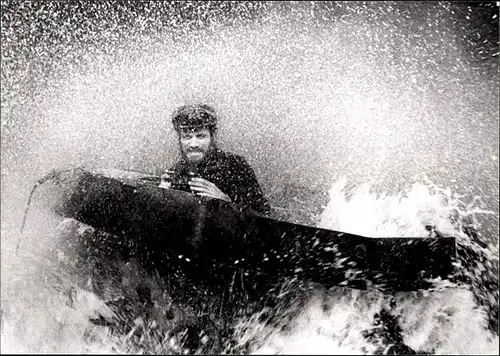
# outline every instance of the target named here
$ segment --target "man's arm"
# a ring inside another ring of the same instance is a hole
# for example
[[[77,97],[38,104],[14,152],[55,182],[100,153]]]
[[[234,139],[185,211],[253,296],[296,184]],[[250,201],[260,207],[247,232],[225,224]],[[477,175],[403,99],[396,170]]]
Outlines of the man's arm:
[[[235,167],[231,167],[235,173],[233,183],[235,193],[234,202],[240,205],[247,207],[267,216],[270,212],[270,206],[267,200],[264,196],[254,171],[242,156],[235,156]]]

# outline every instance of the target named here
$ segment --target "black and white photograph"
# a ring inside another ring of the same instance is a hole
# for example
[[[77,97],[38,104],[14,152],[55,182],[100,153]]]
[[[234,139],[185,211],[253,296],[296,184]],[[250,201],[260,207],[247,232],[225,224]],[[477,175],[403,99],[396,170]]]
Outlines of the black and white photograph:
[[[499,342],[499,7],[499,1],[276,1],[0,0],[1,39],[1,156],[0,353],[5,354],[217,354],[434,355],[499,355]]]

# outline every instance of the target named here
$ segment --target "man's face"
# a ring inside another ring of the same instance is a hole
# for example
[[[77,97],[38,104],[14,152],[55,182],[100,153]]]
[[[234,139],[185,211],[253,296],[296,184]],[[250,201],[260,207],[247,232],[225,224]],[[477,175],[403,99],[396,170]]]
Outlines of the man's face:
[[[197,163],[201,161],[209,151],[212,146],[212,139],[210,131],[208,129],[201,128],[197,129],[181,129],[179,133],[179,139],[181,151],[185,159],[190,163]]]

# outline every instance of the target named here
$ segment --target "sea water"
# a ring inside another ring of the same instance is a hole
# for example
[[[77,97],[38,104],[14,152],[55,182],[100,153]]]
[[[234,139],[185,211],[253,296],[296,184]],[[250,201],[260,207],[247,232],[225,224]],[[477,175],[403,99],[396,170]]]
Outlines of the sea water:
[[[52,169],[82,166],[148,171],[169,166],[176,158],[176,141],[169,115],[179,104],[202,101],[213,105],[220,114],[219,145],[244,156],[254,168],[269,201],[294,221],[374,237],[426,235],[425,225],[435,225],[439,230],[457,237],[461,246],[471,246],[480,262],[464,261],[457,267],[472,279],[471,286],[438,287],[436,291],[384,295],[377,292],[335,288],[329,291],[311,289],[294,304],[293,292],[286,291],[279,324],[266,324],[261,311],[239,321],[233,338],[236,345],[245,345],[247,353],[321,353],[336,354],[390,352],[390,344],[381,338],[369,340],[366,334],[376,328],[376,314],[393,302],[392,311],[398,318],[404,343],[416,351],[440,354],[498,354],[498,289],[484,287],[498,280],[498,9],[494,2],[483,7],[437,3],[359,2],[225,3],[21,3],[2,1],[2,153],[1,352],[183,352],[174,342],[145,332],[141,345],[133,349],[127,343],[129,335],[117,336],[87,322],[90,315],[110,313],[100,299],[81,287],[71,304],[63,289],[73,282],[59,271],[54,245],[58,218],[34,207],[29,213],[23,235],[19,231],[30,189],[38,179]],[[472,243],[454,217],[472,217],[486,248]]]

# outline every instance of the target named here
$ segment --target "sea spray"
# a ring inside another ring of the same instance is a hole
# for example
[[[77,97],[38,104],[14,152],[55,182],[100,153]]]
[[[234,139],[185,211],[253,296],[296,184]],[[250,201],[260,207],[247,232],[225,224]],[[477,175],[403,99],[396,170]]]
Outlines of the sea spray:
[[[252,352],[388,352],[392,342],[378,330],[376,315],[385,307],[398,318],[406,345],[436,353],[498,353],[498,337],[486,329],[483,321],[489,318],[490,330],[497,331],[498,289],[493,277],[498,270],[498,7],[493,3],[474,5],[470,4],[399,2],[201,2],[30,2],[2,1],[2,108],[1,112],[2,186],[2,352],[141,352],[182,352],[169,337],[154,334],[154,328],[145,330],[142,345],[132,346],[130,330],[141,330],[132,320],[124,336],[109,335],[106,327],[92,326],[87,320],[100,306],[82,289],[76,309],[66,304],[69,295],[53,287],[61,284],[61,277],[48,271],[57,271],[58,261],[50,251],[58,230],[42,212],[31,211],[23,237],[17,233],[31,185],[52,169],[82,165],[143,170],[170,164],[176,157],[175,140],[167,117],[175,107],[191,100],[212,103],[221,116],[220,145],[245,156],[255,168],[264,190],[275,205],[293,212],[293,199],[300,195],[302,210],[319,211],[332,183],[345,176],[350,192],[343,194],[337,184],[321,217],[313,217],[322,226],[373,236],[427,236],[426,224],[457,237],[464,257],[459,260],[466,290],[448,288],[425,295],[403,295],[391,309],[391,298],[373,292],[350,295],[350,291],[334,290],[326,294],[326,310],[315,290],[284,300],[275,320],[282,314],[286,331],[264,322],[265,314],[241,322],[257,326],[252,337],[234,337]],[[471,242],[460,222],[463,215],[471,215],[484,248]],[[480,198],[474,208],[446,202],[447,192]],[[413,180],[416,173],[428,174],[432,184]],[[14,246],[21,238],[24,249],[17,256]],[[435,194],[437,186],[444,187],[444,195]],[[478,342],[469,342],[468,335],[477,337]]]
[[[324,210],[320,220],[320,226],[338,230],[381,237],[424,237],[429,233],[424,226],[433,224],[446,235],[456,236],[459,246],[473,246],[476,255],[462,255],[457,266],[458,274],[463,273],[472,277],[465,283],[452,283],[445,281],[436,281],[435,287],[427,291],[399,292],[393,295],[386,295],[376,291],[348,290],[336,287],[326,291],[317,288],[301,294],[293,287],[288,290],[291,295],[284,304],[297,313],[282,312],[282,327],[273,329],[254,318],[246,321],[242,341],[254,340],[252,353],[287,353],[369,354],[390,352],[395,345],[384,336],[383,325],[378,324],[377,317],[386,310],[395,317],[399,326],[401,340],[414,351],[419,353],[448,354],[452,353],[465,354],[476,352],[483,354],[498,354],[498,330],[493,327],[498,324],[498,290],[493,287],[485,288],[487,284],[498,285],[498,267],[486,271],[483,265],[498,266],[498,254],[493,243],[482,248],[470,237],[463,233],[459,225],[450,223],[450,214],[460,208],[463,215],[492,213],[461,201],[460,196],[447,189],[443,189],[429,182],[415,184],[410,191],[393,196],[374,192],[369,184],[346,189],[347,179],[339,179],[330,190],[330,200]],[[462,258],[481,258],[482,264],[472,264]]]

